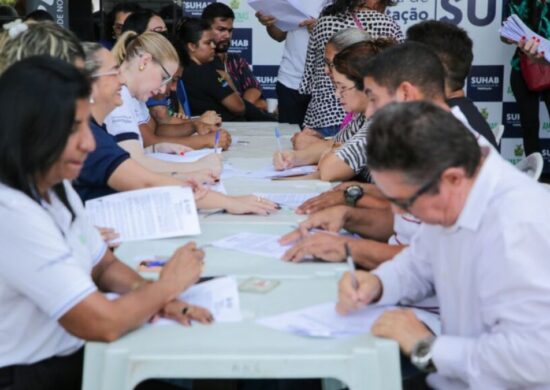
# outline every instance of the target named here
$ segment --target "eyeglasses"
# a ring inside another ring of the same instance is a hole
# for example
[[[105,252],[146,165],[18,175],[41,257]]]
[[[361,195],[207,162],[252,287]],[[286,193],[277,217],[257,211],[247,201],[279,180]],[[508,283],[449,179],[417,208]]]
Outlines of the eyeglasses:
[[[388,201],[392,203],[398,207],[402,210],[409,212],[410,209],[419,197],[426,193],[433,188],[440,178],[441,173],[438,173],[435,177],[419,188],[413,195],[408,198],[404,199],[399,199],[386,196],[385,197]]]
[[[332,70],[334,67],[335,66],[333,62],[330,61],[326,58],[324,58],[324,62],[325,66],[329,68],[329,70]]]
[[[344,88],[337,86],[335,88],[335,93],[341,97],[343,97],[345,93],[351,90],[356,89],[356,87],[354,84],[353,86],[345,88]]]
[[[166,85],[172,81],[172,77],[173,77],[166,69],[162,64],[161,62],[153,58],[153,61],[159,65],[165,74],[161,82],[161,87]]]
[[[104,72],[99,72],[91,74],[90,77],[95,79],[96,78],[102,77],[105,76],[118,76],[120,73],[120,69],[118,68],[115,70]]]

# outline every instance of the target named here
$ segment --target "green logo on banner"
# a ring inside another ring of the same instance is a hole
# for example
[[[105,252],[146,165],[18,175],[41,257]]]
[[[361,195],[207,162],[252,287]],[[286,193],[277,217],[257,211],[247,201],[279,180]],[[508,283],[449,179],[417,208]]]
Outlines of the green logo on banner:
[[[522,157],[524,153],[524,150],[523,145],[519,145],[518,143],[514,149],[514,156],[518,157]]]
[[[240,0],[231,0],[229,4],[229,6],[233,9],[238,9],[240,6]]]
[[[480,112],[483,117],[487,122],[489,118],[489,113],[487,108],[486,107],[482,107],[484,108],[481,108]]]

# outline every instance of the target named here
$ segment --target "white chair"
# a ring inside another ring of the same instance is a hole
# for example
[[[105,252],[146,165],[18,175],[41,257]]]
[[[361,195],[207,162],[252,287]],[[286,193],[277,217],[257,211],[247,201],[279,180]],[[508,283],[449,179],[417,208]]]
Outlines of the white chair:
[[[505,128],[506,127],[502,124],[501,124],[492,129],[492,131],[495,137],[497,145],[501,145],[500,144]]]
[[[538,181],[541,175],[543,168],[544,164],[544,160],[540,152],[535,152],[520,161],[516,164],[516,168]]]

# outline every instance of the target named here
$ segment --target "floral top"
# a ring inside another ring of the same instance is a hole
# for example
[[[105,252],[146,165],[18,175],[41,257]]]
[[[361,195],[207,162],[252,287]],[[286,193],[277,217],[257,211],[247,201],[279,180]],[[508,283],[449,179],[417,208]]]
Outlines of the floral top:
[[[253,74],[247,61],[239,55],[234,53],[227,53],[225,66],[218,56],[215,57],[214,62],[216,69],[225,70],[230,76],[238,92],[242,96],[247,89],[254,88],[263,91],[260,84]]]
[[[546,38],[550,38],[550,4],[548,1],[540,0],[509,0],[508,5],[508,15],[517,14],[525,24],[535,32]],[[512,59],[512,68],[518,71],[520,70],[519,49],[515,53]],[[535,3],[536,11],[535,9],[536,15],[535,20],[538,20],[538,24],[535,26],[532,25],[532,20],[530,16],[530,5]]]
[[[325,46],[334,33],[350,27],[357,27],[352,14],[347,13],[320,17],[310,37],[307,50],[305,70],[299,90],[303,94],[311,95],[311,100],[308,106],[304,123],[304,127],[319,128],[341,125],[345,112],[336,98],[333,84],[324,71],[324,54]],[[374,38],[383,37],[391,37],[400,42],[404,39],[403,34],[398,24],[389,16],[376,11],[366,10],[355,14],[362,25]]]

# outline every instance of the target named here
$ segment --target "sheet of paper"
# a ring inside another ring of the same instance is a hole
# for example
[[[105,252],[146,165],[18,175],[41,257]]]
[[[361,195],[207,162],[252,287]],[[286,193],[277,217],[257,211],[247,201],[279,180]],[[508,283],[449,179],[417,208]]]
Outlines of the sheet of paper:
[[[248,3],[254,10],[259,11],[266,15],[271,15],[277,19],[276,26],[284,31],[291,31],[299,28],[299,24],[312,16],[307,14],[300,8],[298,8],[293,4],[287,0],[248,0]]]
[[[271,328],[304,336],[315,337],[338,338],[346,337],[369,333],[373,324],[384,311],[399,308],[396,306],[369,306],[356,312],[343,316],[336,312],[334,302],[330,302],[257,320],[257,323]],[[417,309],[413,309],[416,315],[434,331],[439,334],[441,330],[440,325],[439,316],[429,312]]]
[[[509,17],[503,24],[499,31],[501,36],[515,42],[519,42],[522,37],[526,37],[526,39],[530,39],[533,37],[540,39],[540,43],[538,49],[538,53],[544,52],[544,58],[548,61],[550,61],[550,41],[541,36],[530,29],[518,16],[514,14]]]
[[[257,192],[259,193],[254,193],[254,195],[267,199],[280,205],[295,209],[309,199],[310,199],[320,194],[318,193],[261,193]]]
[[[120,236],[117,242],[163,238],[180,236],[197,235],[201,233],[196,207],[192,190],[188,187],[167,186],[123,192],[87,201],[86,206],[86,211],[91,221],[96,226],[114,228]]]
[[[183,293],[179,298],[191,304],[203,307],[209,310],[212,314],[216,322],[236,322],[242,320],[237,281],[232,277],[221,277],[197,284],[196,284]]]
[[[299,176],[310,174],[317,171],[317,167],[314,165],[304,166],[291,168],[283,171],[278,171],[271,165],[255,170],[245,170],[233,167],[232,165],[225,164],[224,169],[221,175],[222,178],[239,177],[244,177],[261,179],[268,178],[279,178]]]
[[[279,235],[265,234],[243,232],[229,236],[217,241],[212,242],[212,246],[219,248],[233,250],[256,255],[280,259],[286,251],[292,247],[292,245],[281,245],[278,243]]]
[[[180,299],[190,304],[203,307],[209,310],[212,314],[216,322],[237,322],[242,320],[237,280],[232,277],[219,277],[203,282],[198,283],[192,286],[179,296]],[[159,325],[174,324],[173,320],[161,318],[151,325]],[[121,295],[114,293],[105,293],[106,299],[113,300],[118,299]]]
[[[219,182],[212,184],[206,184],[205,186],[211,190],[214,191],[222,193],[227,195],[227,192],[225,187],[222,181],[220,180]]]
[[[203,149],[195,150],[186,152],[184,155],[171,154],[165,153],[154,153],[146,154],[150,157],[164,161],[171,162],[185,162],[183,163],[195,162],[204,157],[211,154],[215,153],[215,148],[205,148]]]

